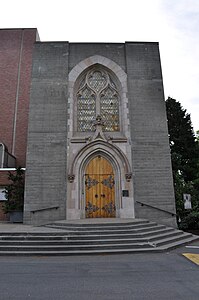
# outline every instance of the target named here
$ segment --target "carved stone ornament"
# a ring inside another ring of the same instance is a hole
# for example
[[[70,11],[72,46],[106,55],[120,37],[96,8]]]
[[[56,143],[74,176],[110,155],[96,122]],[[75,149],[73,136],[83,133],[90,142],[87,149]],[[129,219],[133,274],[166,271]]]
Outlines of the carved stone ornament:
[[[69,173],[68,178],[69,182],[72,183],[74,181],[75,177],[75,175],[70,175]]]
[[[87,144],[93,139],[89,136],[90,137],[86,137],[85,140]]]
[[[127,182],[131,182],[130,181],[132,178],[132,173],[126,173],[125,176]]]
[[[97,115],[96,120],[94,124],[95,128],[95,132],[93,136],[92,140],[101,139],[107,141],[106,137],[104,135],[103,130],[104,122],[102,121],[102,117],[99,115]]]
[[[104,124],[103,120],[102,122],[102,117],[99,115],[97,115],[96,120],[94,124],[96,127],[96,125],[100,125],[103,126]]]

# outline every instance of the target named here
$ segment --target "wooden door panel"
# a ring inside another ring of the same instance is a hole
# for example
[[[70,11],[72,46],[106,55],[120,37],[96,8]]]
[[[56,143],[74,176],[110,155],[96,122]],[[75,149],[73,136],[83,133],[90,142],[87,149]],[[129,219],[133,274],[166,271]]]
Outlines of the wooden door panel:
[[[101,197],[103,198],[102,207],[102,217],[115,217],[115,185],[114,178],[113,174],[106,174],[101,176],[101,181],[100,179],[101,187]]]
[[[100,208],[99,203],[99,188],[100,190],[99,184],[99,180],[98,176],[94,176],[91,174],[85,176],[86,180],[85,179],[86,198],[86,217],[93,218],[94,218],[98,217],[100,212],[99,213]]]
[[[85,185],[86,205],[85,209],[87,218],[98,218],[115,217],[115,187],[114,174],[112,166],[104,157],[98,156],[91,161],[88,165],[86,169],[85,180]]]

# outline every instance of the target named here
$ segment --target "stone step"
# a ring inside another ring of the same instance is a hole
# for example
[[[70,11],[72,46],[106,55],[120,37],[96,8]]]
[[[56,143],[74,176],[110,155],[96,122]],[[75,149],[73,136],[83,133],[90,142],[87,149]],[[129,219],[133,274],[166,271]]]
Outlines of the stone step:
[[[56,251],[58,250],[52,251],[44,250],[44,249],[36,251],[35,249],[32,251],[25,251],[21,249],[17,249],[19,250],[15,252],[13,248],[12,251],[1,251],[0,249],[0,256],[36,256],[34,255],[43,256],[56,256],[77,255],[86,255],[107,254],[116,254],[145,253],[149,253],[166,251],[174,249],[185,244],[193,242],[194,240],[198,240],[198,236],[191,236],[179,241],[173,241],[165,246],[157,247],[147,246],[149,247],[136,248],[112,249],[114,248],[108,249],[103,249],[97,248],[97,250],[91,249],[78,250]]]
[[[168,251],[176,248],[185,244],[193,242],[194,240],[198,240],[199,238],[199,237],[194,236],[187,238],[182,241],[174,241],[163,246],[159,247],[152,247],[150,246],[145,248],[117,249],[106,249],[88,250],[79,250],[57,251],[47,251],[43,250],[37,251],[0,251],[0,256],[56,256],[85,255],[89,255],[118,254],[149,253],[159,253],[164,251]]]
[[[45,250],[33,251],[23,251],[22,249],[17,251],[1,251],[0,249],[0,256],[62,256],[77,255],[81,255],[112,254],[121,254],[142,253],[149,253],[166,251],[171,250],[179,246],[181,246],[185,244],[193,242],[194,240],[198,240],[199,238],[198,236],[192,236],[179,241],[172,241],[172,242],[162,246],[158,247],[151,247],[151,246],[144,248],[136,248],[114,249],[106,249],[88,250],[79,250],[57,251],[49,251]]]
[[[44,240],[53,240],[58,241],[65,240],[67,239],[67,235],[58,236],[44,235],[36,235],[30,236],[32,235],[27,235],[23,236],[23,235],[14,236],[8,235],[9,236],[3,235],[5,236],[0,236],[0,241],[14,241],[31,240],[41,241]]]
[[[173,230],[162,232],[153,236],[148,237],[147,240],[151,242],[161,240],[164,238],[169,237],[167,238],[172,237],[174,236],[175,237],[183,235],[184,233],[181,231],[173,229]]]
[[[119,249],[93,250],[84,250],[78,251],[80,250],[66,251],[17,251],[0,251],[0,256],[56,256],[85,255],[94,255],[113,254],[124,254],[137,253],[141,253],[148,252],[146,253],[153,252],[160,252],[164,251],[157,248],[153,248],[149,247],[148,248],[134,249]]]
[[[44,226],[48,228],[60,229],[68,231],[77,231],[81,232],[86,231],[111,231],[124,230],[144,229],[150,227],[157,226],[157,223],[152,223],[146,222],[148,223],[138,224],[133,224],[135,223],[129,224],[123,224],[125,225],[118,224],[117,226],[109,224],[108,224],[109,226],[103,224],[102,226],[96,224],[93,226],[73,226],[71,223],[70,226],[63,224],[49,224]]]
[[[45,225],[45,227],[47,226],[54,225],[58,225],[64,227],[64,226],[69,227],[100,227],[100,228],[105,226],[106,227],[126,226],[148,224],[154,223],[155,222],[151,222],[145,219],[141,220],[137,219],[134,219],[134,221],[127,221],[120,219],[121,221],[119,222],[115,221],[115,220],[113,217],[110,222],[103,221],[107,219],[100,219],[100,223],[98,218],[98,222],[92,222],[97,219],[85,219],[88,221],[84,223],[78,223],[80,222],[74,223],[75,222],[69,223],[70,222],[57,221],[53,223]]]
[[[155,247],[164,246],[162,245],[167,245],[169,243],[180,241],[184,239],[191,238],[192,236],[193,235],[188,233],[184,233],[182,234],[177,236],[167,237],[164,238],[164,236],[161,240],[155,241],[153,241],[153,244],[155,244]]]
[[[38,244],[42,246],[45,245],[53,246],[54,245],[80,245],[85,244],[85,243],[89,245],[94,244],[94,245],[99,244],[107,244],[122,243],[120,244],[127,243],[133,244],[140,243],[155,243],[159,240],[162,240],[166,238],[172,237],[176,237],[176,239],[179,235],[183,235],[183,232],[179,231],[172,231],[174,232],[170,232],[162,233],[151,238],[139,238],[111,239],[106,239],[84,240],[71,240],[66,238],[58,239],[50,239],[40,240],[25,239],[21,238],[20,240],[0,240],[0,246],[6,245],[9,246],[22,246],[20,245],[27,246],[36,245]]]
[[[85,243],[85,242],[90,244],[99,243],[112,243],[116,242],[125,243],[132,242],[130,243],[143,242],[155,242],[159,240],[162,240],[163,238],[176,237],[183,235],[183,232],[179,231],[171,230],[173,231],[167,231],[157,235],[148,237],[138,237],[140,238],[132,237],[127,237],[119,238],[116,236],[115,235],[114,239],[112,235],[108,240],[108,238],[100,239],[96,237],[95,239],[86,240],[84,239],[73,239],[71,240],[69,236],[67,243],[71,243],[80,244]]]
[[[51,251],[60,251],[79,250],[88,250],[113,249],[120,249],[135,248],[133,249],[142,248],[147,248],[154,247],[147,242],[142,242],[140,243],[132,243],[102,244],[97,244],[89,245],[91,244],[71,245],[50,245],[52,246],[46,245],[20,245],[14,246],[0,245],[0,251]]]
[[[125,234],[123,235],[130,233],[137,233],[150,231],[154,229],[155,227],[155,230],[162,229],[166,228],[166,226],[162,225],[153,224],[150,226],[145,227],[147,228],[138,228],[134,229],[128,228],[116,229],[112,230],[111,228],[109,229],[105,229],[99,230],[101,229],[95,230],[91,230],[87,231],[83,230],[67,230],[68,234],[79,235],[97,235],[114,234]],[[66,229],[65,230],[66,232]]]
[[[175,230],[172,228],[167,228],[163,229],[159,229],[144,233],[144,232],[137,234],[139,233],[134,233],[120,234],[122,233],[116,234],[117,233],[105,234],[103,233],[99,235],[98,234],[90,235],[74,235],[67,232],[60,235],[51,235],[51,233],[46,233],[42,235],[39,233],[35,234],[28,234],[26,233],[22,234],[22,233],[14,235],[8,233],[0,235],[0,241],[8,241],[33,240],[37,241],[48,240],[55,240],[59,241],[68,239],[69,240],[76,240],[80,239],[84,240],[93,239],[93,240],[98,239],[106,239],[111,238],[116,239],[137,238],[146,236],[150,235],[154,235],[158,233],[162,234],[166,232],[169,232]]]
[[[40,232],[38,227],[36,232],[31,232],[10,233],[6,232],[0,233],[0,256],[5,255],[87,255],[94,254],[125,253],[159,252],[169,250],[185,243],[190,242],[199,238],[191,234],[180,231],[173,228],[147,221],[147,222],[136,224],[129,225],[129,222],[122,224],[118,222],[118,225],[110,224],[109,226],[102,224],[102,227],[98,222],[97,226],[86,226],[89,224],[77,224],[69,226],[62,226],[58,225],[63,230],[55,232],[51,232],[51,228],[48,232]],[[56,230],[58,230],[56,222]]]
[[[114,239],[118,239],[135,238],[142,238],[151,236],[167,232],[175,231],[174,230],[173,228],[165,228],[161,229],[161,228],[155,230],[137,233],[138,232],[122,233],[115,233],[105,234],[103,233],[99,234],[85,235],[87,234],[82,235],[70,234],[66,237],[68,237],[68,240],[76,240],[80,239],[82,240],[86,240],[93,239],[91,240],[100,239],[107,239],[111,238]]]
[[[156,249],[160,249],[162,251],[166,251],[174,249],[180,246],[187,245],[185,244],[191,243],[195,241],[199,240],[199,236],[191,235],[191,238],[190,236],[185,238],[185,236],[183,239],[179,240],[170,241],[163,245],[156,247]]]
[[[85,240],[62,240],[58,241],[52,240],[51,241],[47,240],[44,241],[40,240],[29,240],[11,241],[0,241],[0,246],[24,246],[33,246],[38,244],[42,246],[44,245],[48,246],[59,245],[80,245],[84,244],[91,245],[91,244],[95,245],[98,244],[102,244],[127,243],[132,243],[130,244],[136,243],[140,243],[147,242],[147,240],[145,239],[127,239],[123,240],[113,239],[105,239],[103,240],[86,240],[86,243],[85,242]]]
[[[37,232],[22,232],[6,231],[0,232],[0,238],[4,236],[10,236],[12,237],[17,236],[21,237],[19,236],[41,236],[46,237],[44,236],[49,236],[49,235],[53,237],[56,236],[65,236],[66,234],[66,232],[62,231],[58,230],[60,231],[55,231],[49,230],[49,232],[44,231],[46,232],[39,231],[39,228]]]

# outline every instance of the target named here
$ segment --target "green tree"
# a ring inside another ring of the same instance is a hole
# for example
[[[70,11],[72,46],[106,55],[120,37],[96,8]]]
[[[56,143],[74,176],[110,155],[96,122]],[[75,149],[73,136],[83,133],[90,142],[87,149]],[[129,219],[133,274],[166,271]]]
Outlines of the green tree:
[[[183,193],[187,193],[191,194],[192,198],[192,203],[193,211],[197,213],[199,208],[199,143],[195,135],[193,130],[190,116],[185,109],[183,109],[180,103],[174,99],[169,97],[166,101],[167,118],[168,122],[169,139],[170,143],[171,155],[173,174],[174,184],[176,203],[176,207],[178,216],[183,220],[187,216],[188,212],[184,210]]]
[[[197,130],[196,133],[196,139],[198,143],[199,141],[199,130]]]
[[[5,213],[7,213],[13,211],[23,211],[24,199],[24,170],[20,167],[19,166],[16,170],[16,171],[14,174],[10,172],[9,171],[8,179],[9,179],[11,183],[5,187],[4,193],[7,200],[5,203],[3,208]]]
[[[186,109],[183,109],[180,103],[174,99],[169,97],[166,101],[167,116],[168,122],[168,127],[170,144],[172,160],[173,173],[179,172],[181,173],[185,182],[192,180],[196,177],[197,170],[196,168],[196,164],[198,160],[198,152],[197,143],[192,126],[190,116],[186,111]]]

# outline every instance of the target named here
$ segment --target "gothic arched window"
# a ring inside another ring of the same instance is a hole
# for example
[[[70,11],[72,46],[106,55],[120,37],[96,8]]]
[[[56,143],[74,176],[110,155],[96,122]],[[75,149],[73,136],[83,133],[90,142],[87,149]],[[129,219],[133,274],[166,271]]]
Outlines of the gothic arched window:
[[[120,131],[119,120],[119,95],[116,84],[114,83],[112,78],[110,74],[105,70],[100,68],[93,68],[86,73],[80,82],[77,94],[77,131],[84,132],[91,131],[95,131],[94,123],[96,119],[96,116],[100,115],[102,119],[104,125],[103,130],[107,132],[116,131]]]

